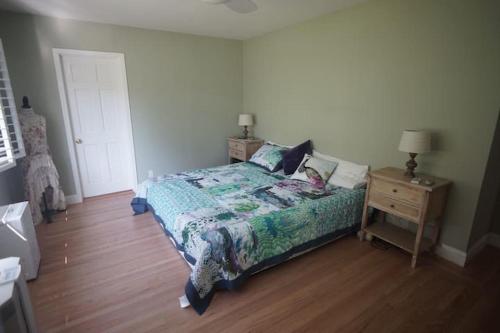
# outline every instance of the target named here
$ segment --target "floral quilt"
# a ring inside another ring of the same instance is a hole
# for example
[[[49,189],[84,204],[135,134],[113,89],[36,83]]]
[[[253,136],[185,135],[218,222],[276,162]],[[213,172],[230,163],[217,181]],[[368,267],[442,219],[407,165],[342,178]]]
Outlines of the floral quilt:
[[[203,169],[160,177],[154,181],[147,181],[140,185],[137,196],[132,202],[133,211],[140,214],[150,209],[163,229],[174,241],[176,245],[193,268],[185,290],[191,305],[200,315],[206,310],[216,289],[235,289],[253,273],[286,260],[293,256],[356,230],[360,225],[364,196],[364,189],[352,190],[330,186],[320,189],[307,182],[292,180],[280,173],[273,173],[249,163],[240,163],[215,168]]]

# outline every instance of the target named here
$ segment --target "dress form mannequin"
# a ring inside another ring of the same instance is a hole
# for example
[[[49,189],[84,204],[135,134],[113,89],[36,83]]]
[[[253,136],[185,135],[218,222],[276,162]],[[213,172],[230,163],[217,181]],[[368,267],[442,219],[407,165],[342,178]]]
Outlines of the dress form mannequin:
[[[62,210],[66,208],[65,197],[59,183],[59,175],[53,162],[47,142],[46,131],[46,122],[44,117],[35,113],[29,104],[28,98],[24,96],[21,111],[18,115],[25,147],[26,157],[22,160],[22,164],[24,179],[24,187],[25,195],[29,202],[34,223],[39,224],[43,219],[42,213],[40,207],[43,199],[44,193],[50,194],[48,202],[50,208],[58,210]],[[50,187],[52,191],[47,191]]]

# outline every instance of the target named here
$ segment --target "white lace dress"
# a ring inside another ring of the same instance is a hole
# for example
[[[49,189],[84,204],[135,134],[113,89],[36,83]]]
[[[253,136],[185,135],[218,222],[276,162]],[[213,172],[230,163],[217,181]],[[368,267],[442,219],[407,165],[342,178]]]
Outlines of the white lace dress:
[[[29,202],[34,224],[42,222],[43,218],[41,208],[43,197],[45,191],[47,200],[50,209],[62,210],[66,208],[65,196],[59,184],[59,174],[53,162],[47,142],[45,118],[37,114],[31,109],[22,109],[19,113],[19,117],[26,154],[22,161],[22,165],[24,177],[24,187],[25,195]],[[51,191],[46,190],[50,187]]]

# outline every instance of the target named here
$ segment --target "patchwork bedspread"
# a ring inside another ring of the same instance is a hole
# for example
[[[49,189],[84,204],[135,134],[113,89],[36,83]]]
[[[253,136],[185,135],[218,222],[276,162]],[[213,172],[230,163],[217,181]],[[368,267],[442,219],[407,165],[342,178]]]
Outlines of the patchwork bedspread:
[[[291,180],[282,174],[271,173],[248,162],[169,175],[155,181],[145,181],[140,187],[132,203],[135,212],[140,213],[151,210],[164,230],[174,241],[178,250],[182,251],[185,258],[193,267],[185,291],[191,305],[200,315],[206,310],[216,289],[235,289],[250,275],[265,268],[282,262],[297,254],[318,246],[346,234],[356,231],[360,224],[364,197],[364,189],[350,190],[331,186],[324,190],[316,188],[306,182]]]

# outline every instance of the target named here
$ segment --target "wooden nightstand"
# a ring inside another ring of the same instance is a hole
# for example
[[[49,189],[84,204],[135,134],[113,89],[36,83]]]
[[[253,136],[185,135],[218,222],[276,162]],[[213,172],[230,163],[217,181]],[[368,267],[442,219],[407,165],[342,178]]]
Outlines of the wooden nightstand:
[[[248,161],[255,152],[263,145],[264,141],[260,139],[242,139],[234,137],[230,137],[228,140],[228,148],[229,162],[232,163],[242,161]]]
[[[360,235],[360,239],[364,240],[367,233],[384,240],[412,254],[411,264],[414,269],[419,254],[424,251],[433,249],[437,242],[441,226],[440,221],[446,204],[448,189],[451,184],[448,180],[419,174],[417,177],[434,181],[433,185],[428,186],[421,184],[412,184],[409,177],[404,176],[404,169],[388,167],[368,173],[369,177]],[[369,206],[380,210],[383,214],[387,213],[417,224],[416,234],[383,221],[376,222],[368,226],[367,222],[368,218],[367,211]],[[431,239],[423,238],[424,225],[433,220],[433,231]]]

